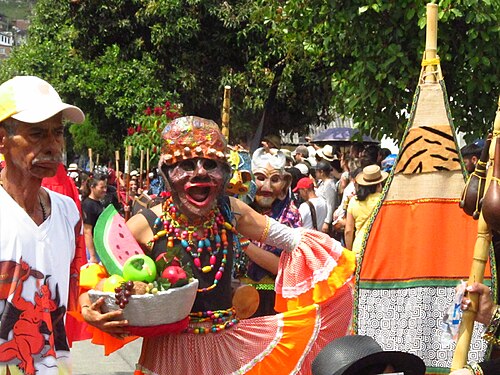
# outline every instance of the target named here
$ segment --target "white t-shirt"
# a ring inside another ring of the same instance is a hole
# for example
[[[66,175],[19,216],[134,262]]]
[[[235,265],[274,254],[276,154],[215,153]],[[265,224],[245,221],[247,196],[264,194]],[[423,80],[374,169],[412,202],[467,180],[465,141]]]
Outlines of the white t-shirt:
[[[24,369],[24,373],[31,373],[35,371],[37,375],[71,374],[71,365],[65,327],[65,317],[69,293],[70,267],[75,255],[75,226],[79,220],[79,214],[73,199],[46,189],[51,199],[51,214],[39,227],[30,217],[10,196],[0,185],[0,275],[0,313],[1,317],[0,334],[0,356],[3,356],[0,367],[0,374],[5,370],[5,364],[10,364],[12,374],[20,373],[16,365]],[[23,345],[24,341],[30,345]]]
[[[320,197],[316,197],[309,200],[314,206],[316,211],[316,215],[317,223],[318,230],[320,230],[325,220],[327,213],[327,205],[325,200]],[[301,216],[302,220],[302,225],[304,228],[313,229],[313,224],[311,212],[309,205],[305,202],[299,206],[299,212]]]

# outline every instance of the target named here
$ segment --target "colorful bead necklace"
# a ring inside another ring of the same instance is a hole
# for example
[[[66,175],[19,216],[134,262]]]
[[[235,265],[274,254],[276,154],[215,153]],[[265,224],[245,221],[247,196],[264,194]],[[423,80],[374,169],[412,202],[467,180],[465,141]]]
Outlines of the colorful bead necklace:
[[[201,323],[211,321],[212,325],[208,328],[202,327],[201,326],[195,327],[188,327],[184,332],[197,334],[214,333],[227,329],[233,326],[239,322],[235,315],[235,311],[234,307],[226,310],[209,311],[189,313],[190,323]]]
[[[206,288],[200,288],[197,292],[205,292],[214,289],[223,275],[227,261],[228,248],[227,229],[235,233],[235,229],[230,223],[226,222],[222,214],[218,208],[211,211],[207,219],[200,225],[189,225],[187,217],[178,212],[177,208],[169,196],[164,204],[162,216],[155,221],[155,227],[162,225],[163,229],[156,233],[148,245],[151,248],[157,240],[163,237],[167,236],[167,248],[174,248],[174,240],[178,240],[187,253],[191,255],[195,267],[203,273],[208,273],[215,269],[217,260],[217,255],[222,251],[222,257],[220,265],[214,277],[213,284]],[[202,266],[200,256],[205,250],[209,255],[209,264]],[[203,227],[203,236],[201,239],[198,233]],[[215,242],[215,250],[212,246],[212,242]]]

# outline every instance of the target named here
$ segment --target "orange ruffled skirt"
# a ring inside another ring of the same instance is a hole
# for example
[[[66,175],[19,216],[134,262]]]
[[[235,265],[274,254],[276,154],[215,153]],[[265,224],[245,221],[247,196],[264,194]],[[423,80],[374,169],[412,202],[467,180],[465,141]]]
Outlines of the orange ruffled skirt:
[[[141,354],[135,375],[198,374],[305,374],[310,374],[312,361],[323,347],[334,339],[347,335],[352,314],[353,300],[350,287],[346,285],[337,291],[336,298],[321,304],[316,304],[272,316],[268,316],[243,320],[231,329],[212,334],[177,334],[144,339]]]
[[[290,252],[283,252],[280,258],[280,266],[276,281],[276,309],[280,314],[243,320],[231,328],[215,333],[200,334],[188,333],[173,334],[142,339],[143,344],[135,375],[195,374],[199,375],[250,374],[310,374],[312,362],[321,349],[334,339],[348,334],[353,310],[353,297],[350,283],[355,267],[355,257],[354,253],[341,247],[340,243],[320,232],[302,229],[300,246]],[[106,334],[96,341],[99,331],[94,330],[94,342],[105,344],[106,354],[124,344]]]

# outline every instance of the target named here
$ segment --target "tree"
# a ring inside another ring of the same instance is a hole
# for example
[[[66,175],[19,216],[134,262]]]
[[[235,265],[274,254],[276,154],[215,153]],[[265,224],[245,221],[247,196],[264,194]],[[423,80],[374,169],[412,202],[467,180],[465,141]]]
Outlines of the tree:
[[[274,33],[281,35],[286,33],[286,46],[294,54],[303,54],[305,58],[325,67],[325,76],[331,78],[332,108],[339,113],[353,117],[358,127],[374,135],[388,134],[399,137],[407,122],[403,111],[409,112],[414,91],[417,85],[425,40],[425,1],[400,0],[396,1],[368,0],[337,2],[290,0],[277,7],[275,1],[264,1],[268,9],[278,9],[278,12],[268,12],[270,22],[274,24]],[[498,25],[500,14],[500,1],[461,0],[457,1],[441,0],[439,4],[438,49],[455,125],[459,130],[472,133],[470,137],[481,136],[490,128],[493,121],[500,88],[498,79],[500,72],[500,52],[497,47],[500,40],[500,29]]]
[[[28,42],[0,67],[0,79],[21,72],[40,75],[53,83],[65,98],[81,106],[98,132],[107,138],[106,148],[115,149],[136,117],[147,107],[170,101],[181,104],[183,113],[200,115],[220,121],[223,86],[232,86],[231,133],[233,137],[254,135],[256,126],[264,119],[264,132],[276,133],[280,130],[306,132],[310,124],[329,123],[335,113],[354,118],[359,127],[374,136],[385,134],[397,137],[402,134],[418,78],[425,39],[425,4],[423,0],[325,2],[318,0],[148,0],[73,0],[69,3],[53,0],[38,0]],[[499,89],[498,79],[500,67],[498,44],[500,37],[498,22],[500,7],[498,0],[441,0],[438,48],[456,127],[481,136],[492,123]]]

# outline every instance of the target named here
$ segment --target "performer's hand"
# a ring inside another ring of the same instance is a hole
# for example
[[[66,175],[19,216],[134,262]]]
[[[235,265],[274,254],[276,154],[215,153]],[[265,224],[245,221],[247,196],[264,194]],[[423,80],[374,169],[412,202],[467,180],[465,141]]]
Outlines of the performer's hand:
[[[114,311],[106,313],[101,313],[101,307],[104,303],[104,298],[101,297],[94,303],[89,306],[82,307],[82,316],[87,323],[117,338],[123,338],[129,336],[129,334],[125,327],[128,326],[128,321],[123,319],[123,315],[121,310]]]
[[[456,370],[450,373],[450,375],[474,375],[469,371],[471,370],[465,369],[458,369],[460,370]]]
[[[479,296],[478,305],[478,309],[475,320],[481,323],[486,325],[489,323],[494,312],[495,304],[492,298],[491,292],[490,288],[483,284],[476,282],[466,288],[467,292],[462,300],[461,308],[465,311],[470,307],[471,301],[468,297],[468,293],[477,293]]]
[[[323,223],[321,230],[324,234],[325,233],[329,234],[329,224],[325,223]]]

